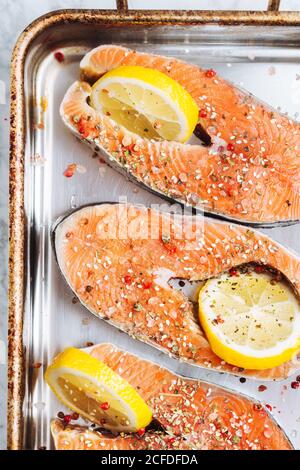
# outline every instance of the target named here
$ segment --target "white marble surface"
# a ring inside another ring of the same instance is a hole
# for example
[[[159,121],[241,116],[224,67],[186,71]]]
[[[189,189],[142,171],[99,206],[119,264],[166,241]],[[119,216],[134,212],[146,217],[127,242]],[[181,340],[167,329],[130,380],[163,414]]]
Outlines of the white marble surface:
[[[0,0],[0,125],[1,129],[0,150],[0,449],[5,449],[6,443],[6,419],[5,415],[6,393],[6,384],[5,345],[7,326],[7,250],[8,184],[8,153],[9,119],[9,65],[12,49],[18,36],[29,23],[42,14],[61,8],[114,8],[114,0],[4,0]],[[129,7],[134,8],[162,8],[211,9],[260,10],[266,8],[267,0],[187,0],[183,1],[165,0],[129,0]],[[295,10],[300,9],[299,0],[282,0],[282,10]]]
[[[128,0],[129,8],[142,9],[184,9],[213,10],[211,9],[220,10],[263,10],[267,9],[268,0],[214,0],[210,1],[202,0],[185,0],[181,1],[167,0]],[[296,4],[297,0],[292,3]]]

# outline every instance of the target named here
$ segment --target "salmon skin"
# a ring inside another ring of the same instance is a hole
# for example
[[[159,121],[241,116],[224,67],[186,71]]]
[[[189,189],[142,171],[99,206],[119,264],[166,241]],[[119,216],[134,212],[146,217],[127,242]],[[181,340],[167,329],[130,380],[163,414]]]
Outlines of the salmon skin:
[[[53,244],[60,269],[67,282],[82,304],[94,314],[136,338],[158,348],[173,357],[203,367],[266,379],[284,379],[299,368],[299,355],[289,362],[269,370],[244,370],[227,364],[213,353],[195,317],[192,303],[179,291],[170,287],[167,281],[172,278],[184,278],[190,281],[205,280],[246,263],[257,263],[274,268],[288,279],[298,296],[300,291],[300,260],[285,248],[261,233],[239,226],[198,216],[178,216],[148,208],[122,204],[103,203],[78,209],[57,222],[53,229]]]
[[[199,124],[205,129],[213,143],[210,147],[166,141],[155,141],[140,137],[117,125],[114,121],[94,110],[87,102],[92,89],[87,81],[76,82],[69,88],[62,102],[60,111],[63,121],[75,134],[95,149],[101,151],[109,164],[135,181],[164,197],[212,214],[243,223],[266,226],[278,223],[286,224],[298,222],[300,218],[299,198],[300,194],[300,125],[259,101],[250,94],[237,88],[211,71],[203,70],[194,65],[175,59],[142,53],[117,46],[99,46],[87,54],[80,63],[83,77],[91,83],[107,71],[122,65],[138,65],[159,70],[178,82],[192,95],[199,108]]]
[[[135,435],[112,436],[99,431],[91,430],[84,426],[72,425],[64,425],[61,420],[56,419],[51,422],[51,430],[53,437],[56,450],[172,450],[192,450],[191,446],[182,438],[175,438],[164,433],[158,432],[147,432],[142,438]]]
[[[73,426],[65,426],[57,420],[52,423],[52,427],[56,448],[68,450],[73,449],[167,449],[220,450],[288,450],[293,448],[282,430],[263,406],[250,398],[222,387],[193,379],[183,378],[149,361],[141,359],[110,344],[100,344],[86,350],[94,357],[105,363],[134,387],[152,410],[154,420],[160,425],[161,431],[151,430],[151,426],[141,438],[134,434],[109,437],[100,432],[92,432],[83,427]]]

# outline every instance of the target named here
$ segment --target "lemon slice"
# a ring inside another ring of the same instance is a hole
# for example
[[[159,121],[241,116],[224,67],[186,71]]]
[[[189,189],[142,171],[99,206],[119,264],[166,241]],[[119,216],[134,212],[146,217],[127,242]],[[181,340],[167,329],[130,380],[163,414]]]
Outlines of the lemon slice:
[[[178,83],[163,73],[156,70],[139,66],[121,66],[105,74],[92,86],[91,105],[102,113],[108,115],[119,124],[124,126],[130,131],[149,139],[162,139],[183,142],[187,141],[193,132],[198,120],[198,109],[197,105],[189,93]]]
[[[199,318],[212,349],[217,355],[228,363],[245,369],[268,369],[279,365],[290,360],[300,347],[300,306],[291,288],[282,282],[275,282],[269,273],[260,274],[253,272],[247,273],[240,273],[237,277],[224,274],[218,278],[207,281],[199,293]]]
[[[145,427],[150,423],[152,416],[150,409],[132,386],[105,364],[83,351],[75,348],[67,348],[54,359],[52,363],[47,369],[45,376],[46,381],[59,400],[67,406],[89,420],[98,424],[105,428],[115,431],[134,432]]]

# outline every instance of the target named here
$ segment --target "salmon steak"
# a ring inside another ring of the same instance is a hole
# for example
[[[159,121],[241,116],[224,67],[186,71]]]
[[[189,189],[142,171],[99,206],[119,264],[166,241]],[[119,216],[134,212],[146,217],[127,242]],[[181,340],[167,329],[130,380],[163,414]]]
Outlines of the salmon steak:
[[[65,426],[60,420],[53,421],[51,427],[56,448],[62,450],[87,450],[114,449],[118,450],[165,449],[218,450],[290,450],[292,446],[283,431],[261,404],[243,395],[232,392],[225,388],[193,379],[183,378],[153,363],[121,350],[110,344],[99,344],[87,350],[90,354],[106,364],[133,386],[151,409],[155,426],[151,423],[142,436],[135,434],[109,436],[100,431],[90,430],[86,427],[70,425]]]
[[[289,224],[300,220],[300,159],[300,125],[289,118],[218,76],[213,70],[206,70],[179,60],[140,52],[113,45],[96,47],[81,60],[82,81],[78,81],[71,86],[64,97],[60,110],[63,121],[72,132],[82,140],[101,152],[108,164],[159,195],[206,212],[239,222],[267,226],[277,223]],[[90,83],[95,81],[106,72],[123,65],[147,67],[162,72],[177,82],[191,95],[199,109],[199,123],[207,146],[143,138],[119,125],[108,116],[95,110],[89,103],[91,91]]]
[[[279,366],[263,370],[244,370],[226,363],[214,354],[196,318],[193,305],[181,291],[169,286],[169,279],[186,279],[190,281],[203,281],[229,271],[236,267],[250,263],[271,268],[285,277],[298,295],[300,288],[300,261],[295,255],[263,234],[245,227],[203,217],[167,213],[144,207],[113,203],[105,203],[81,208],[59,220],[53,228],[53,243],[59,267],[68,284],[80,301],[89,311],[136,338],[158,348],[173,357],[198,366],[266,379],[284,379],[299,368],[299,355]]]

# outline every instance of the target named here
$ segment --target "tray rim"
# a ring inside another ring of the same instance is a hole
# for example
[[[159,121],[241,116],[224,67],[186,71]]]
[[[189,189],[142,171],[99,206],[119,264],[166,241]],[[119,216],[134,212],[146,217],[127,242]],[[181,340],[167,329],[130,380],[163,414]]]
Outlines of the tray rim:
[[[24,202],[24,173],[25,137],[26,130],[25,115],[24,70],[27,53],[34,40],[46,30],[64,23],[81,24],[93,24],[110,26],[126,26],[137,25],[146,27],[151,26],[188,26],[214,24],[218,25],[231,26],[251,25],[256,26],[300,26],[300,12],[279,12],[275,11],[261,12],[232,11],[160,10],[127,10],[127,1],[117,1],[118,10],[102,10],[64,9],[51,12],[38,18],[23,30],[16,43],[11,57],[10,86],[10,138],[9,161],[9,264],[8,295],[8,344],[7,349],[8,359],[7,436],[7,448],[13,450],[21,450],[23,438],[23,424],[24,420],[22,410],[23,405],[25,376],[23,335],[23,322],[25,291],[26,235],[26,226]]]

